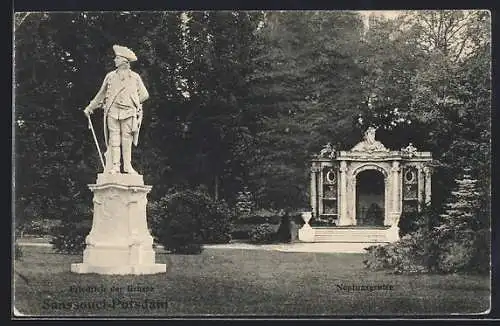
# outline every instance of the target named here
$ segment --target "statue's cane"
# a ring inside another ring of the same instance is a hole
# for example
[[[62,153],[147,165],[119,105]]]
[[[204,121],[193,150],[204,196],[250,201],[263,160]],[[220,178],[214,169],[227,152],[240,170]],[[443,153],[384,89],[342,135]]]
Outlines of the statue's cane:
[[[103,157],[98,143],[97,139],[92,123],[90,116],[91,115],[87,115],[88,120],[89,124],[89,128],[92,132],[95,143],[98,151],[99,155],[103,168],[104,169],[105,169],[105,165]]]

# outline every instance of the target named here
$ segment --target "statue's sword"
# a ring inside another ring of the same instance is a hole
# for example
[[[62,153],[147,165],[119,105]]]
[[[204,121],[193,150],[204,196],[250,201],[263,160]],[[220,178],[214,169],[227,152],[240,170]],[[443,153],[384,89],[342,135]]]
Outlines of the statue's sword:
[[[92,132],[95,143],[98,151],[99,155],[103,168],[104,169],[105,169],[105,165],[103,157],[98,143],[97,139],[92,123],[91,119],[89,115],[87,115],[88,120],[89,124],[88,126],[89,128]]]

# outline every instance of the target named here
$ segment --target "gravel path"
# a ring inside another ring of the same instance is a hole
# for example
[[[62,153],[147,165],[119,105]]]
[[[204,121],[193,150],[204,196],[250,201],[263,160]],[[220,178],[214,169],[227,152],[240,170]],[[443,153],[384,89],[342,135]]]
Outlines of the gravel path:
[[[272,250],[284,252],[306,252],[329,253],[362,253],[366,251],[363,249],[369,245],[362,243],[302,243],[280,244],[269,244],[259,245],[244,243],[230,243],[228,244],[214,244],[204,245],[205,248],[214,249],[232,249],[255,250]],[[23,246],[51,247],[52,246],[49,242],[29,241],[23,240],[17,243],[18,245]],[[156,248],[163,249],[160,245]]]

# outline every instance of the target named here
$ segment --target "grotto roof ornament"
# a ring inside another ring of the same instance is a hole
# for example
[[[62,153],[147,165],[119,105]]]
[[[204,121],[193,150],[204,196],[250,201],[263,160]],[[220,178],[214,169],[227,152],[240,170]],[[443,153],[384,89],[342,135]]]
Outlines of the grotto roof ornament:
[[[387,152],[389,151],[381,142],[376,140],[375,137],[375,133],[376,135],[377,128],[371,126],[365,131],[364,135],[363,140],[356,145],[351,149],[351,151],[360,152]]]
[[[412,158],[411,157],[415,156],[416,152],[417,152],[417,148],[412,145],[411,141],[407,147],[401,148],[401,152],[404,156],[408,157]]]
[[[325,157],[332,159],[336,157],[336,153],[335,149],[331,143],[332,142],[328,142],[323,148],[317,156],[320,158],[327,158]]]

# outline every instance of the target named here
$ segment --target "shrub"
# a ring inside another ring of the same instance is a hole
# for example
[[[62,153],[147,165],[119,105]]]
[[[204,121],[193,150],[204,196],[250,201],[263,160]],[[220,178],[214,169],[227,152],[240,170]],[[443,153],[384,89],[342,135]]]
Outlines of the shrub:
[[[287,214],[282,217],[281,222],[278,229],[276,233],[276,240],[280,242],[284,242],[287,243],[291,241],[291,217]]]
[[[202,244],[196,243],[186,243],[176,247],[174,250],[171,250],[172,253],[181,254],[199,254],[203,251],[203,247]]]
[[[478,222],[484,219],[485,208],[481,206],[481,195],[478,189],[477,180],[468,175],[469,169],[465,168],[463,177],[456,179],[456,186],[445,206],[445,210],[441,217],[441,221],[440,225],[434,228],[435,232],[435,236],[438,240],[440,249],[439,262],[438,266],[441,271],[446,273],[455,272],[466,272],[487,271],[490,267],[490,259],[480,252],[482,251],[489,252],[489,236],[490,230],[484,223]]]
[[[241,217],[235,220],[234,224],[244,225],[245,224],[252,224],[257,225],[266,223],[273,224],[279,224],[283,216],[279,215],[264,216],[258,215],[253,215],[251,216]]]
[[[467,175],[467,171],[463,178],[456,180],[457,186],[445,208],[444,214],[439,215],[430,207],[424,207],[421,212],[405,214],[401,217],[399,225],[403,235],[399,241],[388,245],[367,248],[367,256],[364,262],[366,267],[374,269],[387,268],[399,273],[430,272],[452,273],[461,272],[488,272],[490,268],[490,230],[482,223],[477,222],[485,210],[480,207],[479,193],[476,186],[476,180]]]
[[[15,260],[21,260],[23,255],[23,253],[21,248],[16,242],[15,247]]]
[[[198,222],[195,215],[200,213],[201,207],[195,207],[196,205],[189,200],[186,195],[172,196],[167,196],[162,198],[153,206],[151,215],[155,216],[156,222],[152,232],[157,241],[163,245],[166,249],[173,253],[191,253],[195,254],[201,252],[202,248],[200,229]]]
[[[265,223],[266,224],[259,225],[253,228],[250,232],[250,242],[263,244],[264,243],[270,243],[274,241],[275,233],[274,228],[271,224]]]
[[[71,212],[72,213],[65,214],[65,219],[60,221],[52,220],[51,232],[52,238],[50,242],[56,252],[70,254],[81,254],[85,248],[85,240],[91,229],[92,223],[92,214],[93,216],[91,205],[92,201],[75,203]]]
[[[363,262],[366,267],[373,270],[385,269],[389,269],[396,273],[423,273],[436,270],[436,261],[435,263],[436,248],[435,243],[432,238],[432,234],[428,232],[417,231],[404,236],[397,242],[384,245],[371,246],[366,248],[367,252]]]
[[[86,244],[85,243],[86,236],[90,233],[91,227],[83,223],[70,222],[66,222],[56,228],[56,233],[53,237],[50,242],[55,250],[60,253],[71,254],[81,254],[85,248]]]
[[[16,231],[20,234],[25,235],[30,235],[34,236],[41,237],[54,234],[57,230],[57,226],[59,225],[59,220],[41,219],[34,219],[26,222],[16,227]]]
[[[206,216],[202,217],[200,222],[201,226],[201,234],[203,242],[212,244],[221,243],[228,243],[231,239],[232,222],[234,218],[227,204],[223,201],[213,201],[208,198],[206,205]]]
[[[491,233],[490,229],[482,229],[477,231],[475,235],[475,239],[474,243],[472,247],[474,248],[468,269],[472,272],[485,273],[489,273],[491,269]]]
[[[162,244],[166,249],[173,253],[179,253],[194,254],[202,252],[202,243],[228,243],[231,239],[230,235],[232,216],[229,209],[225,203],[221,202],[216,202],[210,198],[206,192],[202,191],[185,190],[185,191],[173,193],[165,196],[150,206],[150,225],[152,228],[152,234],[158,242]]]
[[[399,236],[402,237],[406,235],[414,232],[418,230],[418,226],[419,224],[418,220],[423,216],[420,212],[403,212],[401,215],[398,226],[399,228]]]
[[[432,233],[420,230],[402,237],[400,241],[389,245],[388,252],[389,256],[393,265],[393,269],[395,273],[423,273],[437,270],[436,269],[436,261],[435,257],[437,253],[435,241],[432,236]]]
[[[292,220],[299,228],[303,226],[305,223],[302,217],[302,213],[295,213],[291,215]]]
[[[14,230],[16,239],[19,238],[23,237],[24,236],[24,232],[23,227],[22,225],[16,225]]]
[[[304,225],[304,222],[301,216],[301,213],[295,213],[290,215],[290,238],[291,236],[290,242],[295,242],[298,238],[298,232],[300,228]]]
[[[437,210],[433,207],[429,205],[425,205],[421,207],[420,211],[408,212],[403,212],[400,217],[398,225],[399,229],[399,236],[402,237],[422,229],[430,230],[434,228],[439,222],[439,215]]]
[[[470,266],[469,264],[472,259],[474,253],[474,249],[472,241],[465,242],[461,241],[459,242],[450,242],[447,246],[446,250],[443,250],[439,256],[438,267],[441,272],[448,273],[453,273],[462,271],[466,270]]]
[[[365,248],[366,252],[365,258],[363,262],[366,268],[373,270],[378,270],[391,268],[390,260],[389,255],[387,251],[387,245],[373,245]]]
[[[237,216],[240,217],[245,217],[250,215],[254,210],[256,206],[256,205],[253,199],[252,193],[249,191],[247,186],[244,186],[242,191],[238,192],[237,199],[235,207]]]
[[[245,240],[249,239],[250,235],[249,236],[250,231],[246,230],[242,230],[240,229],[238,230],[233,230],[231,233],[232,240],[233,239],[245,239]]]

